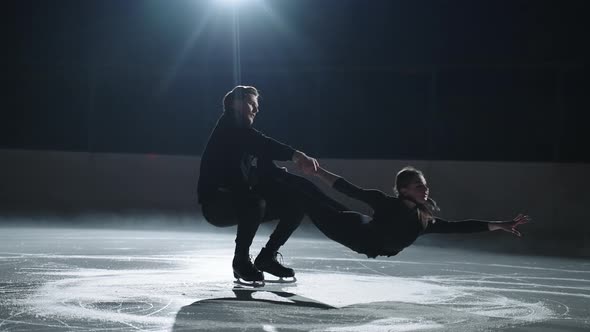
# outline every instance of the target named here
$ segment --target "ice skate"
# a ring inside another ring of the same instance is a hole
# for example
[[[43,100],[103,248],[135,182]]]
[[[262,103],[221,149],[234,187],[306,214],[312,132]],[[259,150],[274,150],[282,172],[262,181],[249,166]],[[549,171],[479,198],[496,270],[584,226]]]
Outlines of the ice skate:
[[[237,279],[233,282],[239,285],[251,287],[261,287],[265,285],[263,273],[257,269],[251,261],[250,257],[242,258],[234,257],[233,263],[232,263],[234,278]]]
[[[293,269],[284,266],[277,260],[277,256],[280,256],[282,261],[282,255],[278,252],[274,252],[265,248],[263,248],[260,253],[255,260],[254,264],[258,270],[268,273],[273,275],[277,279],[268,279],[264,282],[271,283],[292,283],[296,282],[295,273]]]

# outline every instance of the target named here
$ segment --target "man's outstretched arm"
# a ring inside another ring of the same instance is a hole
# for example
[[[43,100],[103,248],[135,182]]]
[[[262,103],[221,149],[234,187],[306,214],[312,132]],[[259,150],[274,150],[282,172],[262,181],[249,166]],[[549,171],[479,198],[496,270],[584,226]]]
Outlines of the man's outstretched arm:
[[[301,151],[295,149],[290,146],[265,135],[253,128],[246,128],[238,130],[238,139],[245,145],[245,149],[254,155],[263,156],[270,160],[286,161],[289,160],[295,163],[297,167],[307,174],[317,171],[318,163],[316,159],[310,157]]]

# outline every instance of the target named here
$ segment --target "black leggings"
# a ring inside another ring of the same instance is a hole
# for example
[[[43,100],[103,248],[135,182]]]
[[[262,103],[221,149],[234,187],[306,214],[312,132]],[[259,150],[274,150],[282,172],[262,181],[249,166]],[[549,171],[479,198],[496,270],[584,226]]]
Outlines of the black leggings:
[[[242,192],[218,191],[214,197],[202,204],[204,218],[212,225],[219,227],[237,226],[236,245],[236,255],[248,255],[250,247],[260,224],[264,222],[279,219],[277,226],[271,235],[265,247],[273,251],[277,250],[285,243],[300,224],[304,216],[304,212],[300,205],[296,204],[293,194],[273,178],[266,179],[252,191]]]
[[[371,218],[358,212],[352,211],[330,197],[323,192],[312,182],[304,178],[290,174],[278,179],[297,198],[298,204],[302,206],[305,212],[320,231],[329,238],[359,253],[365,254],[369,257],[373,258],[380,254],[380,235],[369,222]]]

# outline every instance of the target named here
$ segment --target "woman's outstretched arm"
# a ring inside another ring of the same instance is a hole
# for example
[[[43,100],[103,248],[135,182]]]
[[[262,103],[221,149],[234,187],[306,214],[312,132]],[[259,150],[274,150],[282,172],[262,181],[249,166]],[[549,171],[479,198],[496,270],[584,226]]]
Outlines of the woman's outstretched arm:
[[[470,220],[451,222],[436,217],[434,220],[430,221],[424,233],[466,233],[503,230],[512,233],[519,237],[523,235],[516,229],[519,225],[527,223],[531,220],[529,216],[521,214],[509,221],[492,221]]]
[[[386,194],[378,190],[361,188],[349,182],[345,179],[338,175],[330,172],[321,167],[318,167],[317,172],[313,174],[320,178],[324,182],[336,190],[348,196],[362,201],[369,205],[373,210],[388,197]]]

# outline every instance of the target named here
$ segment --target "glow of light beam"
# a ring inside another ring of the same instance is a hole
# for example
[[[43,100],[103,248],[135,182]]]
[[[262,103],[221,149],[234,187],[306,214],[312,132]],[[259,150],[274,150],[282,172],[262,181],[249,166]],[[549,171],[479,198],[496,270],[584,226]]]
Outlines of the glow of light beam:
[[[232,6],[236,6],[240,4],[241,3],[246,2],[246,0],[216,0],[223,5]]]

